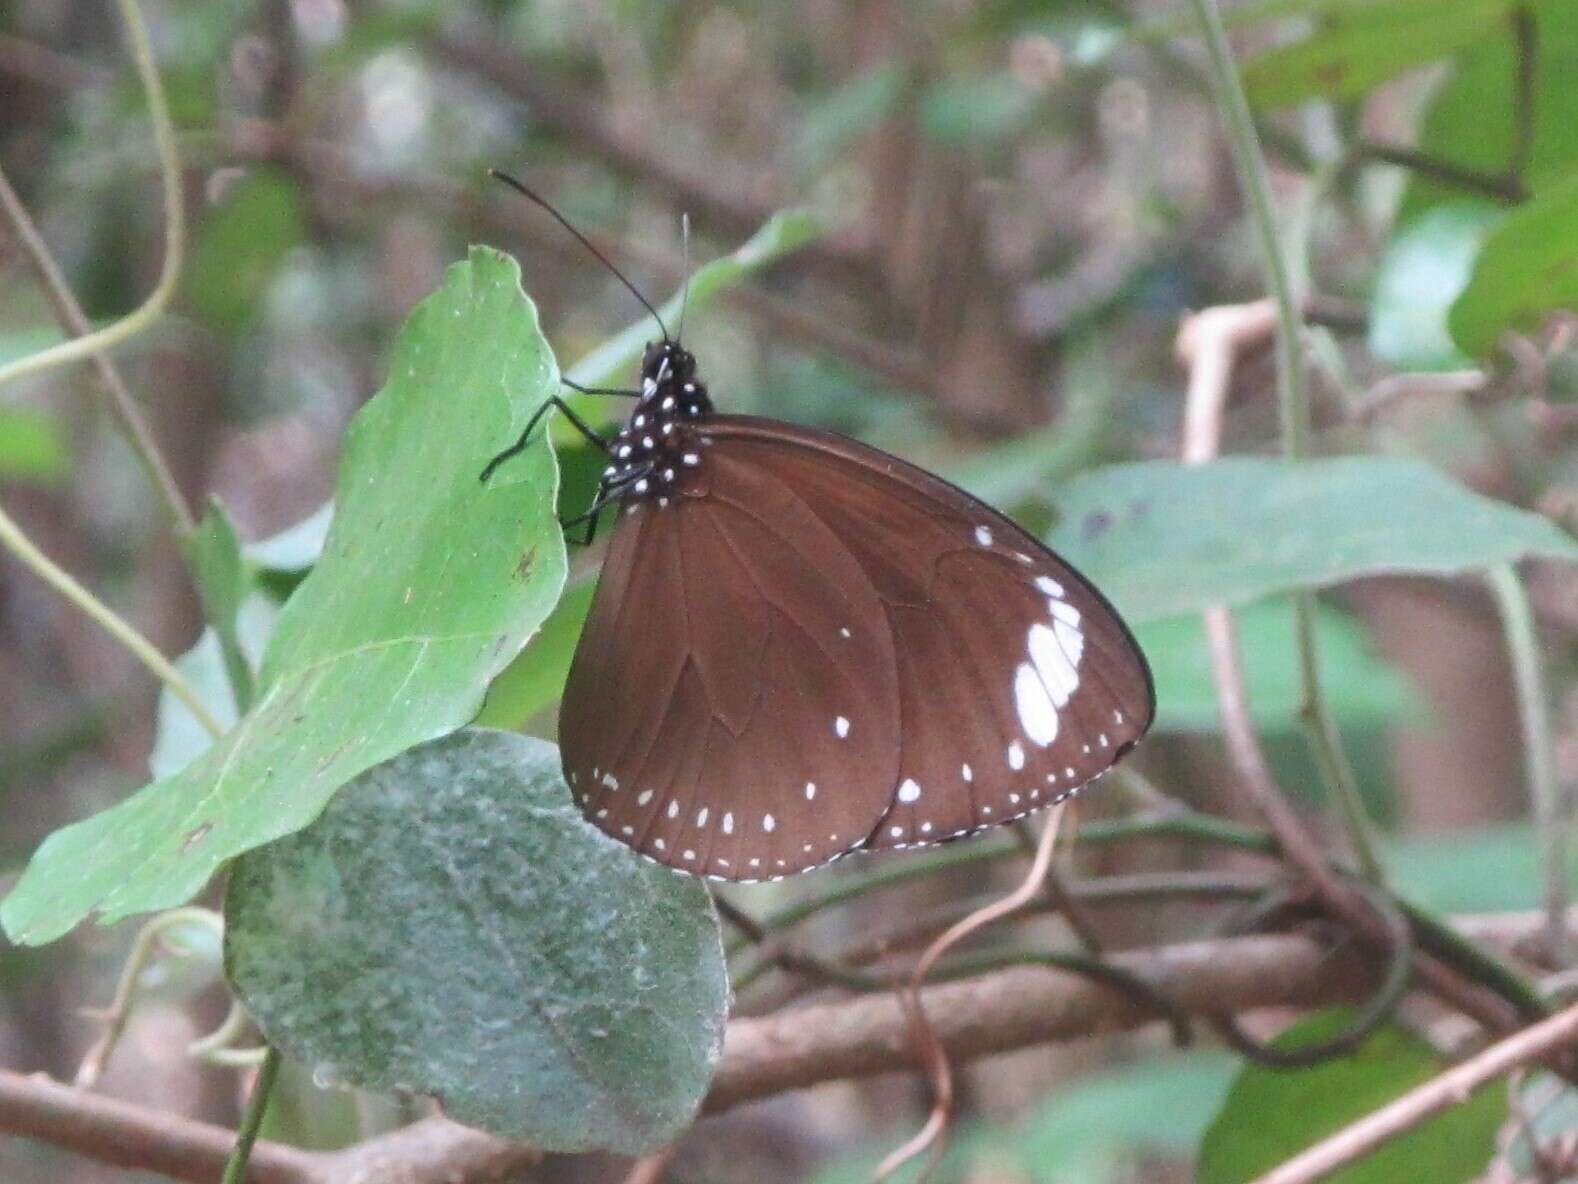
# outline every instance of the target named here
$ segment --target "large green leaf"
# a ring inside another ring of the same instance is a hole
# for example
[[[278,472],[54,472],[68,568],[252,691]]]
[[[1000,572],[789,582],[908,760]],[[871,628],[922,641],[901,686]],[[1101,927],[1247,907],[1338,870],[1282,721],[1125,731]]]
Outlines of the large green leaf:
[[[1492,176],[1500,176],[1512,164],[1516,134],[1515,98],[1516,92],[1515,43],[1509,26],[1504,25],[1459,54],[1451,75],[1433,97],[1421,126],[1418,148],[1428,157]],[[1535,195],[1566,183],[1578,167],[1578,121],[1563,114],[1578,109],[1578,7],[1569,0],[1534,0],[1537,41],[1532,149],[1522,178]],[[1428,206],[1469,196],[1464,189],[1417,172],[1412,175],[1398,217],[1399,226],[1407,223]]]
[[[1375,656],[1363,625],[1331,605],[1319,604],[1314,620],[1324,690],[1338,722],[1345,727],[1376,727],[1424,716],[1421,700],[1401,674]],[[1203,621],[1197,613],[1139,624],[1134,632],[1152,667],[1157,693],[1156,728],[1160,731],[1217,731],[1221,725]],[[1300,679],[1291,602],[1284,597],[1247,606],[1235,614],[1249,697],[1257,724],[1266,731],[1288,730],[1299,726]]]
[[[540,440],[482,486],[480,465],[518,434],[530,414],[557,387],[556,367],[513,259],[475,247],[468,261],[450,268],[441,290],[418,306],[394,345],[389,383],[357,416],[347,435],[334,520],[322,558],[290,600],[266,650],[253,707],[234,729],[179,773],[157,781],[110,810],[57,832],[43,844],[0,911],[7,932],[19,943],[47,942],[92,913],[107,923],[140,911],[180,905],[199,891],[223,861],[308,824],[346,780],[416,743],[447,734],[475,714],[488,681],[505,666],[547,615],[563,586],[564,544],[553,512],[556,470],[550,447]]]
[[[1399,1026],[1384,1025],[1354,1053],[1298,1072],[1248,1065],[1240,1073],[1201,1144],[1197,1184],[1245,1184],[1310,1145],[1431,1078],[1446,1067],[1426,1042]],[[1328,1184],[1397,1184],[1402,1181],[1460,1184],[1479,1175],[1495,1148],[1495,1136],[1508,1110],[1505,1082],[1498,1082],[1327,1178]],[[1334,1009],[1302,1020],[1276,1038],[1276,1047],[1295,1048],[1335,1036],[1352,1020],[1348,1009]]]
[[[1239,604],[1302,587],[1321,587],[1376,573],[1455,574],[1529,556],[1578,559],[1578,544],[1546,519],[1475,494],[1429,466],[1403,457],[1359,456],[1294,462],[1274,459],[1230,458],[1198,466],[1153,461],[1109,466],[1076,477],[1055,499],[1061,519],[1049,537],[1050,544],[1100,585],[1133,622],[1198,611],[1212,604]]]
[[[363,774],[339,793],[314,826],[238,860],[226,896],[226,966],[232,982],[268,1039],[316,1068],[319,1077],[381,1090],[408,1090],[440,1097],[451,1118],[551,1150],[607,1149],[635,1155],[668,1142],[692,1121],[720,1051],[728,996],[720,934],[702,883],[641,860],[582,820],[562,780],[558,750],[546,741],[474,728],[410,751]]]
[[[1504,330],[1535,330],[1549,314],[1557,310],[1578,308],[1578,179],[1566,183],[1513,210],[1488,235],[1468,283],[1452,307],[1449,322],[1453,337],[1466,352],[1480,357],[1493,351]]]
[[[1308,35],[1288,45],[1263,53],[1245,65],[1244,80],[1247,94],[1255,104],[1270,106],[1300,102],[1314,97],[1355,98],[1408,69],[1451,54],[1486,38],[1503,26],[1515,0],[1352,0],[1336,3],[1319,4],[1321,15]]]

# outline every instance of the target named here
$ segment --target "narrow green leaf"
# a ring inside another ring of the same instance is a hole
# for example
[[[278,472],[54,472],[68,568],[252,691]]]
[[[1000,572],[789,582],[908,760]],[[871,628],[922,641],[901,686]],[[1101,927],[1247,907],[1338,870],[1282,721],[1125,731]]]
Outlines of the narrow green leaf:
[[[695,314],[720,293],[752,271],[768,265],[822,235],[824,227],[815,215],[805,209],[789,209],[774,214],[754,235],[732,253],[700,266],[690,277],[687,315]],[[645,343],[657,337],[657,329],[650,316],[645,316],[579,360],[567,373],[569,377],[584,386],[617,386],[629,380],[629,372],[639,358]],[[658,308],[671,332],[678,332],[678,320],[684,293],[682,288]]]
[[[1435,1076],[1446,1067],[1426,1042],[1397,1025],[1383,1026],[1354,1053],[1298,1072],[1248,1065],[1239,1074],[1202,1142],[1197,1184],[1245,1184],[1310,1145]],[[1478,1176],[1494,1151],[1496,1133],[1508,1110],[1505,1082],[1498,1082],[1327,1178],[1328,1184],[1397,1184],[1401,1181],[1428,1181],[1432,1184],[1461,1184]],[[1296,1048],[1333,1037],[1352,1020],[1348,1009],[1333,1009],[1300,1021],[1273,1041],[1278,1048]]]
[[[1381,259],[1371,302],[1369,346],[1377,358],[1401,370],[1440,370],[1467,366],[1470,361],[1454,342],[1448,328],[1448,312],[1467,285],[1485,237],[1502,212],[1483,202],[1447,202],[1431,209],[1394,234]]]
[[[1345,727],[1378,727],[1424,717],[1422,700],[1404,677],[1374,654],[1363,624],[1326,603],[1317,605],[1315,626],[1325,693],[1338,722]],[[1153,669],[1159,709],[1155,726],[1160,731],[1219,731],[1221,724],[1204,627],[1198,613],[1147,622],[1136,627],[1135,633]],[[1301,688],[1291,601],[1280,598],[1248,605],[1235,614],[1249,698],[1257,724],[1265,731],[1288,731],[1299,726]]]
[[[253,687],[253,673],[241,648],[237,631],[237,615],[247,590],[247,576],[237,535],[221,503],[212,498],[206,513],[195,531],[183,541],[183,550],[198,587],[205,618],[214,630],[224,662],[225,670],[237,709],[244,712],[250,705]]]
[[[1505,330],[1535,330],[1551,312],[1578,307],[1578,182],[1577,178],[1514,209],[1488,234],[1468,284],[1452,307],[1449,321],[1453,338],[1467,352],[1478,357],[1490,354]]]
[[[528,416],[557,388],[556,366],[511,258],[476,247],[467,262],[450,267],[441,289],[418,307],[396,341],[388,384],[358,414],[347,435],[334,519],[322,558],[289,601],[265,654],[253,707],[236,728],[179,773],[159,780],[119,805],[47,838],[0,909],[0,919],[15,942],[48,942],[91,914],[108,923],[136,912],[180,905],[199,891],[223,861],[307,825],[346,780],[416,743],[446,734],[474,716],[489,680],[510,661],[552,608],[565,580],[565,546],[553,511],[557,469],[548,443],[540,439],[483,485],[477,478],[485,461],[519,434]]]
[[[1093,579],[1133,622],[1198,611],[1212,604],[1240,604],[1299,588],[1319,588],[1375,573],[1452,575],[1533,556],[1578,560],[1578,543],[1546,519],[1476,494],[1421,462],[1398,457],[1356,456],[1304,461],[1236,457],[1194,467],[1159,461],[1114,465],[1088,472],[1072,480],[1055,499],[1060,518],[1048,543]]]
[[[235,332],[256,316],[271,280],[288,253],[305,239],[306,221],[303,201],[295,182],[287,175],[272,169],[261,169],[236,182],[202,221],[192,252],[187,284],[190,300],[198,312],[223,331]]]
[[[31,481],[53,485],[58,484],[71,470],[71,458],[65,437],[56,418],[38,410],[20,407],[0,407],[0,479]]]
[[[231,981],[269,1040],[315,1068],[315,1077],[381,1090],[407,1090],[439,1097],[451,1118],[552,1151],[608,1150],[637,1155],[667,1143],[691,1123],[721,1049],[727,998],[720,934],[702,882],[644,862],[582,820],[562,780],[558,750],[549,743],[509,733],[472,729],[417,748],[363,774],[343,790],[310,828],[238,860],[226,897],[226,965]]]
[[[908,82],[908,70],[900,61],[889,60],[863,71],[816,101],[807,111],[802,119],[789,154],[799,174],[810,174],[826,166],[857,138],[870,130],[893,109]]]
[[[483,708],[474,722],[478,726],[514,729],[522,726],[561,697],[596,587],[596,582],[593,578],[568,589],[538,633],[518,656],[490,685]]]
[[[1302,102],[1315,97],[1356,98],[1406,70],[1452,54],[1479,41],[1503,26],[1514,0],[1357,0],[1343,4],[1323,3],[1321,18],[1301,40],[1256,56],[1244,69],[1245,90],[1254,105],[1277,106]]]

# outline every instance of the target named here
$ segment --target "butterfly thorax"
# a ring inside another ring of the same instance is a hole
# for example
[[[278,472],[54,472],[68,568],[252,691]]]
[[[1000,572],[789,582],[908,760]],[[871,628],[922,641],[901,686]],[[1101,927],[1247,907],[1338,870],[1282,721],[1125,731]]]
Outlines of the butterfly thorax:
[[[663,506],[702,464],[702,448],[695,425],[713,410],[705,385],[697,378],[695,357],[675,343],[666,341],[647,345],[642,361],[640,397],[628,421],[610,443],[611,464],[603,471],[601,483],[603,494],[619,496],[628,503],[655,498]]]

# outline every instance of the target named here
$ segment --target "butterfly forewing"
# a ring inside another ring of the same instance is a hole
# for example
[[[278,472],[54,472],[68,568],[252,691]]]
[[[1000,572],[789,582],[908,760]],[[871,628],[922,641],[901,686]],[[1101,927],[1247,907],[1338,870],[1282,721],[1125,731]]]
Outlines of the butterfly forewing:
[[[566,690],[560,738],[570,784],[585,814],[599,827],[658,861],[692,872],[731,879],[757,879],[799,871],[830,859],[863,841],[889,806],[900,746],[895,664],[884,608],[852,553],[775,475],[710,457],[695,477],[731,490],[731,497],[678,497],[663,505],[634,502],[622,512]]]

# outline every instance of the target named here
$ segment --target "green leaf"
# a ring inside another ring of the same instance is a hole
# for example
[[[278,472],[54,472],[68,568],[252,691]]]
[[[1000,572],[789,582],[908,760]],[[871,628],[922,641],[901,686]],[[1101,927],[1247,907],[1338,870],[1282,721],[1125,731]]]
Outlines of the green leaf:
[[[788,209],[775,214],[743,244],[732,253],[701,266],[690,277],[687,316],[697,313],[722,291],[740,281],[748,273],[772,263],[820,236],[824,229],[819,219],[807,209]],[[628,372],[640,357],[645,344],[656,336],[656,328],[650,316],[643,317],[583,357],[566,374],[582,386],[617,386],[629,378]],[[678,320],[684,293],[682,288],[658,309],[672,332],[678,332]]]
[[[65,436],[56,418],[37,410],[20,407],[0,407],[0,479],[28,481],[57,485],[71,470],[71,458]]]
[[[199,891],[224,860],[307,825],[347,779],[417,743],[446,734],[474,716],[487,685],[543,621],[563,588],[565,549],[553,508],[557,472],[549,445],[540,439],[483,485],[477,480],[481,464],[519,434],[532,410],[557,389],[557,369],[513,260],[487,248],[473,248],[468,262],[450,267],[441,290],[417,307],[394,346],[389,382],[358,414],[347,434],[333,522],[322,559],[290,599],[268,647],[257,683],[257,702],[237,727],[180,773],[160,780],[111,809],[47,838],[0,910],[6,930],[19,943],[47,942],[94,912],[107,924],[133,913],[179,905]]]
[[[1435,93],[1422,121],[1417,147],[1425,156],[1488,175],[1501,176],[1513,161],[1516,132],[1515,41],[1506,22],[1459,55],[1452,74]],[[1522,179],[1536,196],[1566,183],[1578,168],[1578,121],[1559,114],[1578,109],[1578,7],[1569,0],[1538,0],[1533,4],[1539,48],[1534,80],[1534,110],[1532,150]],[[1460,187],[1416,173],[1411,176],[1397,219],[1401,226],[1435,203],[1462,199],[1469,195]]]
[[[1554,311],[1578,307],[1578,178],[1514,209],[1489,233],[1467,286],[1450,310],[1451,335],[1464,350],[1475,356],[1490,355],[1505,330],[1534,330]]]
[[[188,295],[197,312],[222,331],[236,332],[257,314],[277,269],[292,249],[305,239],[306,221],[303,199],[290,176],[272,169],[260,169],[234,184],[203,220],[194,245],[188,277]]]
[[[1058,1090],[1037,1105],[1022,1125],[1021,1141],[1024,1164],[1037,1170],[1038,1179],[1070,1179],[1059,1167],[1099,1155],[1145,1152],[1191,1157],[1227,1089],[1237,1060],[1225,1052],[1209,1051],[1166,1055],[1085,1076]]]
[[[211,498],[207,512],[195,531],[183,541],[183,551],[196,581],[206,619],[213,628],[223,657],[227,678],[238,708],[243,710],[250,705],[253,686],[253,673],[241,649],[237,631],[237,615],[248,588],[247,576],[237,535],[221,503]]]
[[[789,155],[799,173],[810,174],[827,165],[856,139],[867,132],[893,109],[908,82],[908,71],[903,63],[889,60],[864,71],[820,98],[809,108],[801,122]]]
[[[1200,610],[1212,604],[1240,604],[1299,588],[1318,588],[1377,573],[1452,575],[1530,556],[1578,560],[1578,544],[1548,520],[1478,495],[1421,462],[1397,457],[1357,456],[1301,461],[1237,457],[1196,466],[1156,461],[1107,466],[1078,476],[1055,499],[1061,518],[1047,541],[1101,587],[1133,623]]]
[[[1197,1184],[1246,1184],[1300,1151],[1438,1074],[1446,1067],[1426,1042],[1397,1025],[1383,1026],[1354,1053],[1298,1072],[1248,1065],[1238,1075],[1201,1145]],[[1505,1082],[1499,1082],[1394,1140],[1345,1169],[1327,1177],[1327,1184],[1396,1184],[1400,1181],[1428,1181],[1432,1184],[1460,1184],[1478,1176],[1494,1151],[1496,1133],[1508,1110]],[[1353,1018],[1347,1009],[1333,1009],[1299,1021],[1276,1039],[1275,1046],[1286,1050],[1336,1036]]]
[[[294,525],[272,536],[243,546],[243,554],[247,561],[262,569],[285,573],[300,573],[312,568],[322,554],[334,513],[332,500]]]
[[[149,759],[150,772],[154,778],[164,778],[179,772],[214,744],[214,739],[180,698],[163,688],[159,695],[154,746]],[[240,718],[217,634],[211,626],[204,630],[195,645],[174,661],[177,668],[214,719],[228,730]],[[279,616],[279,608],[268,596],[254,594],[243,598],[236,619],[237,642],[248,663],[255,668],[260,663]]]
[[[408,1090],[440,1097],[450,1118],[553,1151],[648,1152],[677,1136],[693,1119],[721,1049],[728,990],[717,923],[703,883],[641,860],[584,822],[570,799],[554,745],[510,733],[474,729],[416,748],[363,774],[340,793],[312,827],[238,860],[226,898],[226,967],[232,983],[268,1039],[315,1068],[317,1077],[380,1090]]]
[[[1541,903],[1542,877],[1539,848],[1532,825],[1526,822],[1481,825],[1470,829],[1396,839],[1383,843],[1383,861],[1388,870],[1388,879],[1403,896],[1441,913],[1483,913],[1535,908]],[[1569,852],[1569,876],[1578,879],[1578,852]]]
[[[1244,67],[1244,84],[1249,99],[1258,106],[1276,106],[1302,102],[1315,97],[1355,99],[1406,70],[1454,53],[1502,29],[1515,0],[1350,0],[1319,4],[1321,16],[1308,37],[1257,56]]]
[[[1501,212],[1482,203],[1459,201],[1434,207],[1395,233],[1381,258],[1371,305],[1369,348],[1377,358],[1401,370],[1453,369],[1468,365],[1469,360],[1454,342],[1448,328],[1448,311],[1467,285],[1485,237]]]
[[[1036,95],[1010,74],[994,74],[981,77],[961,77],[943,80],[926,92],[920,102],[920,123],[927,135],[944,144],[961,146],[1004,139],[1020,130],[1028,121],[1036,106]]]
[[[1423,717],[1425,707],[1404,677],[1373,654],[1365,626],[1344,612],[1320,603],[1315,613],[1315,629],[1325,692],[1339,724],[1345,727],[1374,727]],[[1158,711],[1155,727],[1160,731],[1218,731],[1221,725],[1203,623],[1198,613],[1148,622],[1135,627],[1136,636],[1151,665],[1156,686]],[[1267,731],[1286,731],[1299,726],[1300,681],[1291,601],[1279,598],[1248,605],[1235,614],[1250,702],[1258,726]]]
[[[518,656],[490,685],[484,706],[474,722],[479,726],[517,729],[561,697],[596,587],[596,579],[589,579],[567,590],[538,633]]]

